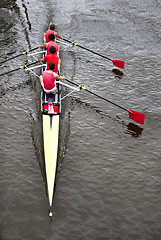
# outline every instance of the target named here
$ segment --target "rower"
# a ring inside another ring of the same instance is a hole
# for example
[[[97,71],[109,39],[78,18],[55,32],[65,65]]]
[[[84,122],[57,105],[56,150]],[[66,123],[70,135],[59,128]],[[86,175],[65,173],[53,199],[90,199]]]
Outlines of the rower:
[[[49,65],[49,70],[46,70],[43,75],[44,76],[40,75],[39,78],[40,82],[43,89],[47,94],[51,93],[56,94],[56,93],[57,88],[55,82],[56,78],[58,80],[63,80],[67,79],[65,77],[61,77],[57,74],[54,72],[53,71],[55,67],[55,66],[54,62],[50,62]]]
[[[47,61],[47,70],[49,70],[49,64],[50,62],[54,62],[55,66],[54,70],[53,71],[57,73],[58,73],[58,72],[60,68],[61,61],[58,57],[56,54],[55,56],[56,50],[55,46],[51,46],[49,50],[50,51],[50,55],[46,55],[44,58],[38,59],[38,63],[39,62]]]
[[[47,55],[50,54],[49,50],[51,46],[55,46],[56,50],[56,51],[55,55],[56,53],[59,57],[60,49],[60,45],[57,45],[56,41],[55,43],[55,38],[54,34],[50,34],[49,37],[50,42],[49,40],[49,42],[44,44],[45,45],[39,45],[39,48],[46,48],[47,52]],[[58,51],[58,55],[57,53]]]
[[[58,33],[54,31],[55,29],[55,24],[50,24],[49,28],[45,34],[44,32],[44,36],[46,39],[45,43],[48,43],[50,41],[48,37],[49,37],[50,34],[54,34],[54,36],[59,38],[62,39],[62,38]]]

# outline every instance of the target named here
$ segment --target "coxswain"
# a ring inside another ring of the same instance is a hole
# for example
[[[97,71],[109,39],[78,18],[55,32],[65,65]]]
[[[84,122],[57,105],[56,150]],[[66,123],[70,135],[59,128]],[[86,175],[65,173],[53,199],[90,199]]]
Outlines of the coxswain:
[[[62,38],[58,33],[54,31],[55,29],[55,24],[50,24],[49,28],[45,34],[44,32],[44,36],[46,40],[45,43],[48,43],[50,41],[48,37],[49,37],[50,34],[54,34],[54,36],[59,38],[62,39]]]
[[[55,54],[59,55],[60,51],[60,45],[57,45],[56,41],[55,43],[55,38],[54,34],[50,34],[49,37],[50,42],[49,40],[49,42],[44,44],[45,45],[39,45],[39,48],[45,48],[47,51],[47,55],[50,54],[49,50],[51,46],[55,46],[56,50],[56,53]]]
[[[38,62],[41,62],[46,61],[47,63],[47,70],[49,70],[49,66],[50,62],[54,62],[55,66],[54,70],[53,71],[57,73],[58,73],[58,72],[60,68],[61,61],[55,53],[56,53],[56,49],[55,46],[51,46],[49,50],[50,52],[50,54],[45,56],[44,58],[38,59]]]
[[[46,93],[51,93],[55,94],[57,89],[55,82],[56,78],[58,80],[65,80],[65,77],[61,77],[57,74],[54,72],[53,71],[55,67],[55,66],[54,62],[50,62],[49,65],[49,70],[46,70],[43,75],[44,76],[40,75],[39,78],[41,85]]]
[[[59,112],[59,106],[58,105],[54,103],[54,101],[53,97],[49,97],[47,100],[47,103],[43,105],[43,109],[44,113],[53,114],[58,114]]]

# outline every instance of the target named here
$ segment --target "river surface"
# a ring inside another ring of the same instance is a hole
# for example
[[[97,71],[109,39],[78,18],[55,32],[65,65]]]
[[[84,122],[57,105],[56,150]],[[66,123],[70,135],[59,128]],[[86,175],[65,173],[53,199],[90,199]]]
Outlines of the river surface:
[[[84,84],[87,88],[126,108],[147,114],[144,125],[138,124],[129,118],[127,112],[110,104],[83,91],[74,93],[63,101],[60,129],[58,168],[52,220],[48,217],[48,200],[46,194],[42,134],[42,121],[40,107],[40,87],[38,78],[31,73],[21,70],[2,76],[0,80],[1,90],[1,116],[0,120],[1,128],[0,134],[1,146],[1,169],[0,180],[1,184],[0,207],[0,240],[132,240],[161,240],[161,234],[161,68],[161,0],[114,0],[61,0],[57,1],[45,0],[0,0],[0,61],[43,43],[43,34],[47,29],[50,22],[56,23],[56,32],[68,39],[113,59],[125,60],[125,70],[118,70],[111,62],[79,48],[62,44],[61,57],[61,74],[79,84]],[[22,56],[0,65],[0,73],[5,72],[25,64],[30,57]],[[64,93],[69,90],[63,89]]]

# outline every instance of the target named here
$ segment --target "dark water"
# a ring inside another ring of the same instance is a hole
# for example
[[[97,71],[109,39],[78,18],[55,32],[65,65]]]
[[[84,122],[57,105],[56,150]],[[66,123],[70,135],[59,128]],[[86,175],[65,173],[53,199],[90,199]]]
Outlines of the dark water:
[[[0,239],[5,240],[50,240],[83,239],[98,240],[161,240],[161,140],[161,85],[160,81],[161,69],[161,30],[161,4],[159,0],[138,0],[134,1],[110,0],[67,1],[63,0],[55,1],[27,0],[7,1],[0,1],[0,59],[2,60],[25,50],[36,46],[43,41],[43,34],[51,21],[56,24],[56,31],[61,35],[93,50],[115,59],[125,60],[126,68],[120,76],[111,61],[106,61],[76,47],[62,46],[61,56],[62,62],[62,74],[78,83],[83,83],[89,88],[126,108],[146,113],[145,126],[137,124],[128,118],[128,114],[122,110],[82,92],[75,93],[63,102],[63,113],[61,119],[61,125],[59,155],[59,168],[54,203],[54,215],[51,223],[48,214],[48,203],[45,187],[40,102],[40,88],[38,78],[22,70],[1,77],[1,169],[1,195],[0,202],[1,228]],[[24,56],[0,65],[0,71],[4,72],[22,65],[28,59]]]

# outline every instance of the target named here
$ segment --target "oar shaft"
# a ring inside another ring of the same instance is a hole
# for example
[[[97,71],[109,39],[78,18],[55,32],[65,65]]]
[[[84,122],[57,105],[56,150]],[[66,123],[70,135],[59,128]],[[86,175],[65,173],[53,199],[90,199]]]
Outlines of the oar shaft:
[[[38,46],[32,49],[28,50],[28,52],[31,52],[39,48]]]
[[[63,38],[63,40],[74,45],[79,47],[90,52],[99,56],[106,59],[111,60],[113,60],[103,55],[93,51],[94,50],[91,50],[78,44],[67,39]]]
[[[145,118],[145,114],[141,113],[131,110],[125,108],[109,100],[108,99],[101,96],[87,89],[81,85],[78,85],[78,84],[67,79],[65,80],[72,84],[88,92],[89,93],[90,93],[97,97],[110,103],[120,108],[125,111],[127,111],[129,114],[129,118],[130,118],[136,122],[143,125],[144,123]]]
[[[39,48],[37,47],[34,48],[30,50],[26,51],[25,51],[17,55],[2,61],[0,63],[1,64],[13,59],[23,55],[28,54],[28,53],[37,49]]]
[[[100,98],[118,107],[126,111],[127,111],[127,109],[109,100],[108,99],[101,96],[87,89],[85,89],[86,91],[98,97],[99,98]]]
[[[21,53],[17,55],[2,61],[0,63],[1,64],[13,59],[22,55],[24,54]]]
[[[17,68],[4,73],[0,74],[0,76],[4,76],[3,75],[11,73],[20,69],[20,67]]]
[[[2,76],[6,74],[8,74],[21,69],[25,69],[25,68],[30,66],[38,62],[39,61],[35,61],[35,62],[30,63],[26,65],[21,66],[17,68],[4,73],[0,74],[0,76]]]
[[[101,96],[93,92],[78,84],[67,79],[65,80],[72,84],[78,87],[80,87],[80,89],[82,89],[94,95],[95,96],[108,102],[126,111],[127,111],[127,109],[109,100],[108,99]]]

